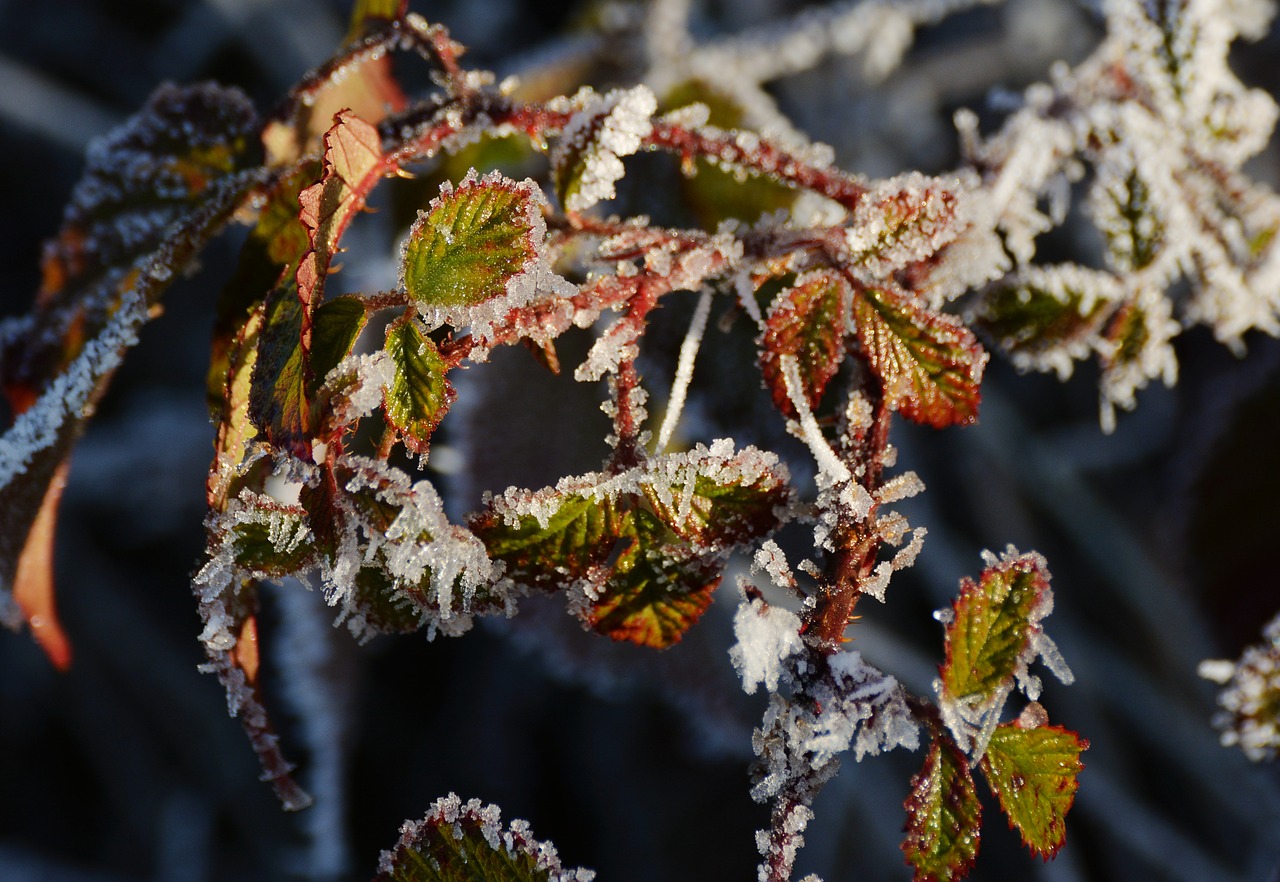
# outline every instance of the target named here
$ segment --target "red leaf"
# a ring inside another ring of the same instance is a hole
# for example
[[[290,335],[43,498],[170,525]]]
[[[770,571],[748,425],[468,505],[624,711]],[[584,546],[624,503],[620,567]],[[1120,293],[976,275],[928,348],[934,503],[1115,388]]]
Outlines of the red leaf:
[[[930,311],[893,287],[887,286],[876,288],[859,286],[853,308],[857,337],[873,371],[879,376],[888,405],[913,421],[939,428],[976,421],[982,374],[988,357],[972,332],[956,317]]]
[[[819,271],[799,277],[795,285],[783,291],[774,302],[767,318],[760,361],[766,383],[779,410],[789,418],[797,415],[789,397],[781,365],[781,357],[788,354],[796,359],[805,395],[811,410],[816,409],[826,385],[836,373],[844,357],[844,338],[851,291],[849,283],[834,273]]]

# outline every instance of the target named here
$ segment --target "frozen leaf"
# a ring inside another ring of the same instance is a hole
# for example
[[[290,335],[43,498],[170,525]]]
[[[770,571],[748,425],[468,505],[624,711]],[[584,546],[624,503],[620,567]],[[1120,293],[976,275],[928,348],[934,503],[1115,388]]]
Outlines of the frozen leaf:
[[[914,868],[915,882],[947,882],[965,877],[974,864],[980,841],[981,807],[967,760],[950,742],[936,737],[931,744],[923,768],[912,778],[910,792],[904,805],[907,812],[906,837],[901,846],[907,861]]]
[[[1024,843],[1038,855],[1047,858],[1055,855],[1065,841],[1065,816],[1072,806],[1078,786],[1078,775],[1084,767],[1079,755],[1090,745],[1075,733],[1058,726],[1023,728],[1015,722],[996,727],[981,762],[981,768],[1010,823],[1021,832]]]
[[[1122,274],[1140,271],[1155,261],[1163,245],[1164,227],[1156,211],[1151,190],[1137,168],[1118,162],[1101,164],[1091,194],[1094,221],[1107,240],[1107,260],[1110,266]]]
[[[878,280],[908,265],[928,258],[957,236],[961,228],[956,221],[956,195],[939,180],[916,173],[911,173],[879,183],[860,200],[846,232],[846,242],[852,262]]]
[[[562,288],[566,294],[577,290],[549,271],[542,254],[546,231],[541,212],[546,199],[532,180],[517,183],[496,172],[480,177],[471,171],[456,188],[446,182],[426,213],[421,211],[402,249],[402,286],[417,304],[429,328],[447,322],[457,327],[470,324],[480,337],[510,310],[528,303],[547,287]]]
[[[991,555],[978,584],[965,579],[953,608],[941,617],[946,623],[946,658],[935,686],[939,693],[941,714],[957,743],[976,763],[996,727],[1004,703],[1016,685],[1032,700],[1038,699],[1042,683],[1029,672],[1029,666],[1038,656],[1056,677],[1069,685],[1075,678],[1040,622],[1053,611],[1053,597],[1045,562],[1037,553],[1019,554],[1012,547],[1000,558]]]
[[[641,85],[630,89],[614,90],[602,96],[586,89],[575,101],[582,106],[563,128],[559,143],[551,158],[557,193],[566,211],[581,212],[598,202],[614,198],[616,182],[623,177],[624,167],[621,158],[635,153],[652,130],[651,119],[657,104],[655,96],[646,86]]]
[[[980,398],[980,383],[988,356],[971,332],[960,320],[948,315],[932,312],[892,287],[859,287],[855,294],[853,310],[857,337],[871,368],[880,379],[887,404],[912,420],[938,428],[975,422]]]
[[[564,479],[555,487],[533,492],[512,489],[493,499],[472,524],[493,557],[506,563],[506,579],[544,591],[571,590],[581,598],[579,613],[588,625],[615,638],[656,647],[673,645],[705,609],[721,577],[728,550],[772,532],[781,522],[790,497],[784,473],[774,457],[749,448],[735,454],[728,442],[719,442],[710,449],[701,446],[688,453],[661,457],[615,476],[596,474]]]
[[[444,375],[448,367],[431,339],[422,334],[417,322],[410,318],[394,322],[387,330],[386,349],[394,366],[393,380],[386,391],[386,413],[388,423],[399,432],[408,450],[416,455],[427,452],[429,439],[454,397],[454,390]]]
[[[14,418],[0,441],[0,612],[7,608],[19,557],[59,465],[65,459],[116,368],[168,284],[227,219],[245,193],[260,180],[249,136],[254,126],[253,108],[240,92],[208,85],[185,88],[161,87],[139,114],[89,148],[84,176],[76,186],[58,237],[46,245],[42,264],[43,282],[32,315],[23,321],[21,333],[5,333],[0,341],[0,384]]]
[[[1061,380],[1071,376],[1075,360],[1088,357],[1093,340],[1114,308],[1115,300],[1122,294],[1112,274],[1066,265],[1054,267],[1030,267],[1008,277],[985,295],[977,326],[991,336],[1019,367],[1055,371]]]
[[[1037,622],[1052,609],[1052,597],[1043,560],[1033,554],[1004,560],[984,570],[979,584],[967,579],[962,582],[960,594],[954,605],[954,616],[946,629],[946,660],[942,668],[944,688],[949,696],[960,698],[976,694],[989,695],[1011,682],[1030,644],[1032,632],[1039,628]]]
[[[402,826],[400,839],[393,849],[382,853],[375,882],[591,882],[595,873],[581,869],[564,869],[553,845],[534,839],[527,823],[518,819],[505,828],[501,824],[499,808],[494,805],[484,806],[476,799],[463,804],[454,793],[435,802],[421,821],[409,821]]]
[[[223,541],[228,542],[230,559],[239,570],[258,579],[280,580],[287,576],[299,574],[315,564],[317,551],[307,520],[307,514],[301,507],[284,505],[270,498],[246,491],[237,500],[238,504],[231,509],[231,516],[223,521],[228,531]]]
[[[344,456],[335,471],[335,482],[342,490],[335,498],[327,498],[324,486],[303,493],[314,524],[322,519],[333,523],[332,550],[320,568],[329,604],[341,607],[340,618],[345,619],[351,631],[362,639],[383,630],[400,631],[425,627],[430,638],[439,633],[457,636],[470,628],[474,616],[514,612],[512,593],[494,583],[495,569],[479,539],[464,528],[448,522],[440,498],[428,481],[411,482],[408,475],[377,460]]]
[[[850,286],[841,276],[828,272],[815,272],[798,278],[794,286],[786,289],[776,298],[767,316],[760,359],[762,370],[775,404],[785,416],[795,417],[795,408],[791,404],[781,366],[781,355],[794,356],[805,398],[811,410],[816,409],[827,384],[837,372],[845,354],[844,338],[850,299]]]

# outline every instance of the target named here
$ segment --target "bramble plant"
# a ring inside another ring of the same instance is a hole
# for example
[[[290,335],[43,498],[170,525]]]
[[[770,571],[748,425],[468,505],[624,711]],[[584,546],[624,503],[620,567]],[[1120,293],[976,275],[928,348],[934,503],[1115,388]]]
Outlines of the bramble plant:
[[[462,46],[401,2],[359,0],[345,46],[296,85],[265,119],[235,88],[162,85],[138,115],[94,145],[60,231],[44,251],[42,287],[31,313],[0,326],[0,377],[10,417],[0,447],[0,619],[29,627],[57,667],[71,661],[53,606],[52,534],[69,454],[112,375],[169,285],[228,223],[252,225],[217,309],[207,392],[218,436],[207,482],[207,552],[193,579],[207,658],[284,808],[308,807],[267,712],[258,647],[260,586],[292,579],[317,588],[357,641],[392,632],[459,637],[481,616],[517,616],[523,597],[550,594],[600,637],[665,650],[696,626],[717,590],[740,592],[729,658],[748,694],[763,688],[768,702],[753,738],[752,798],[770,806],[771,824],[757,835],[761,882],[789,881],[818,794],[850,752],[856,760],[900,747],[924,752],[905,801],[903,853],[917,880],[962,879],[977,860],[982,823],[979,777],[1031,853],[1049,859],[1063,846],[1088,741],[1041,706],[1041,667],[1066,684],[1074,677],[1045,627],[1055,601],[1047,562],[1036,552],[982,552],[982,568],[935,617],[942,626],[942,659],[931,695],[913,693],[850,642],[850,626],[922,552],[926,532],[892,507],[924,490],[889,440],[901,420],[943,431],[979,420],[987,344],[1023,368],[1069,374],[1080,359],[1097,358],[1104,430],[1150,380],[1175,381],[1174,336],[1197,322],[1234,348],[1250,330],[1280,333],[1280,198],[1241,170],[1269,139],[1278,113],[1270,96],[1242,86],[1225,63],[1232,40],[1264,34],[1272,8],[1262,1],[1105,2],[1106,38],[1087,60],[1032,88],[992,135],[967,110],[957,113],[964,163],[953,174],[866,180],[835,168],[830,150],[797,134],[767,101],[761,84],[825,51],[860,52],[887,74],[915,29],[966,3],[903,2],[830,9],[787,30],[694,49],[676,4],[656,3],[647,26],[654,67],[645,82],[547,97],[461,64]],[[609,455],[548,487],[490,487],[479,511],[453,521],[426,470],[451,409],[464,403],[494,350],[519,344],[533,366],[606,387]],[[503,828],[496,807],[441,797],[384,855],[377,879],[585,880],[518,821]],[[781,453],[681,428],[695,366],[712,326],[748,329],[777,424],[805,445],[812,460],[790,471]],[[398,245],[398,274],[378,290],[328,291],[336,263],[373,259],[344,238],[377,190],[429,170],[445,176]],[[1280,694],[1275,623],[1267,646],[1202,670],[1225,684],[1223,736],[1258,758],[1274,755]],[[694,303],[664,404],[654,412],[640,367],[655,310],[682,301]],[[1063,222],[1074,185],[1104,244],[1098,266],[1038,261],[1036,241]],[[642,153],[671,158],[685,175],[660,223],[630,182],[646,173]],[[594,329],[594,343],[577,364],[563,363],[557,344],[572,329]],[[428,71],[419,94],[390,62]],[[750,562],[733,587],[719,587],[735,555]]]

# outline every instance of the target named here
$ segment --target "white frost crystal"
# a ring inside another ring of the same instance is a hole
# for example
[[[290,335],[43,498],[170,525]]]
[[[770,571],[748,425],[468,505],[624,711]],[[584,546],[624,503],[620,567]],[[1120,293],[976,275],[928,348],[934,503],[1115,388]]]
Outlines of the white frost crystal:
[[[1263,642],[1247,648],[1237,662],[1222,660],[1204,660],[1198,669],[1200,676],[1225,686],[1217,700],[1220,709],[1214,718],[1214,724],[1221,732],[1220,741],[1225,746],[1239,746],[1249,759],[1256,762],[1273,759],[1280,750],[1280,615],[1276,615],[1263,631]]]
[[[730,658],[742,679],[744,690],[751,695],[761,683],[769,693],[777,692],[785,661],[804,648],[799,632],[801,621],[795,614],[783,608],[769,605],[759,598],[741,602],[734,618],[734,630],[737,642],[730,650]]]
[[[651,118],[657,108],[656,96],[648,87],[641,85],[630,89],[613,90],[601,96],[586,88],[574,100],[583,108],[573,115],[564,129],[553,162],[564,174],[577,174],[576,187],[567,195],[565,209],[572,212],[581,212],[601,201],[615,197],[615,183],[625,175],[621,158],[635,153],[652,130]]]

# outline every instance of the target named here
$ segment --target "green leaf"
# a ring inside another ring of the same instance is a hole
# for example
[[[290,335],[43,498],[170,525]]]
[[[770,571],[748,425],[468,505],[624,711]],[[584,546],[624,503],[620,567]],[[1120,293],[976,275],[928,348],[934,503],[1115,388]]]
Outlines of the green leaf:
[[[304,456],[308,451],[311,425],[309,383],[301,340],[304,322],[304,309],[296,295],[296,286],[292,279],[286,279],[282,286],[272,291],[265,307],[264,324],[258,338],[258,352],[252,375],[249,408],[251,418],[273,444]]]
[[[1032,553],[1003,559],[984,570],[979,583],[965,578],[954,606],[953,618],[946,628],[946,660],[942,668],[944,694],[956,700],[975,695],[990,696],[1011,683],[1020,666],[1027,662],[1025,657],[1033,631],[1039,629],[1038,621],[1051,609],[1049,577],[1042,558]]]
[[[432,201],[428,211],[420,213],[403,248],[403,284],[409,295],[425,307],[473,307],[506,295],[510,281],[528,271],[537,261],[545,227],[540,216],[541,194],[531,182],[516,183],[495,172],[480,178],[471,173],[455,188],[443,184],[440,197]]]
[[[242,246],[235,271],[222,290],[217,306],[207,387],[210,407],[216,418],[220,418],[225,410],[224,396],[228,374],[231,370],[230,354],[238,339],[245,336],[243,329],[250,316],[259,311],[267,296],[281,282],[286,272],[290,278],[296,273],[298,264],[308,247],[308,234],[299,217],[298,196],[302,189],[320,176],[320,162],[303,163],[293,174],[281,178],[267,196],[254,227]]]
[[[775,458],[749,448],[736,454],[726,444],[656,459],[619,475],[586,475],[534,493],[512,490],[491,500],[486,510],[473,520],[472,527],[493,557],[506,563],[506,577],[518,584],[546,591],[575,590],[577,612],[587,625],[613,638],[658,648],[675,644],[706,608],[721,577],[728,550],[767,535],[779,526],[790,498],[785,475]]]
[[[585,882],[592,876],[585,871],[564,869],[552,844],[534,840],[527,824],[515,821],[505,830],[500,823],[500,811],[496,805],[482,806],[477,799],[463,804],[456,795],[450,794],[433,805],[422,821],[404,823],[400,839],[394,849],[382,853],[378,875],[373,882]]]
[[[857,337],[872,370],[879,377],[887,403],[913,421],[939,428],[976,421],[980,395],[980,385],[987,355],[965,324],[953,316],[932,312],[892,287],[858,287],[853,306]]]
[[[468,630],[474,616],[513,611],[511,599],[495,582],[493,567],[480,540],[463,528],[449,523],[437,493],[428,480],[411,483],[405,473],[376,460],[344,456],[333,468],[332,481],[321,481],[316,488],[304,488],[302,501],[318,531],[326,534],[331,575],[344,572],[343,577],[325,576],[327,587],[342,597],[344,617],[354,635],[363,638],[377,632],[415,630],[426,626],[431,636],[437,633],[456,635]]]
[[[236,515],[222,541],[231,543],[230,558],[237,568],[258,578],[278,580],[291,575],[298,575],[316,563],[317,550],[308,523],[306,511],[301,507],[284,505],[268,497],[246,491],[239,496],[236,506]]]
[[[838,274],[819,271],[798,278],[794,286],[783,291],[774,302],[767,317],[760,359],[762,372],[775,404],[784,415],[795,418],[796,414],[788,394],[780,356],[789,355],[796,359],[804,394],[811,410],[816,409],[826,385],[837,372],[845,354],[844,337],[851,293],[849,284]]]
[[[426,454],[429,439],[456,394],[444,375],[448,367],[433,341],[424,335],[416,321],[407,318],[388,326],[386,338],[386,349],[394,366],[394,378],[386,393],[385,411],[388,423],[399,432],[408,450],[416,454]]]
[[[935,738],[932,742],[923,767],[912,779],[909,794],[904,804],[907,814],[906,837],[901,846],[907,861],[914,868],[915,882],[947,882],[965,877],[973,865],[980,844],[981,808],[968,762],[948,739]]]
[[[1024,274],[1015,278],[1012,284],[999,285],[985,295],[977,326],[995,339],[1005,351],[1034,360],[1054,350],[1063,350],[1070,356],[1080,359],[1090,352],[1089,341],[1110,313],[1112,306],[1108,299],[1097,295],[1097,289],[1111,277],[1063,267],[1051,275],[1047,273]]]
[[[360,333],[366,324],[368,315],[364,302],[357,296],[346,295],[329,300],[319,306],[314,317],[310,356],[313,382],[309,391],[312,395],[332,369],[351,352]]]
[[[981,762],[981,768],[1010,823],[1019,830],[1026,846],[1042,857],[1053,857],[1065,842],[1065,817],[1073,803],[1078,786],[1078,776],[1084,767],[1079,755],[1090,745],[1074,732],[1058,726],[1022,728],[1016,723],[1007,723],[996,728]]]

